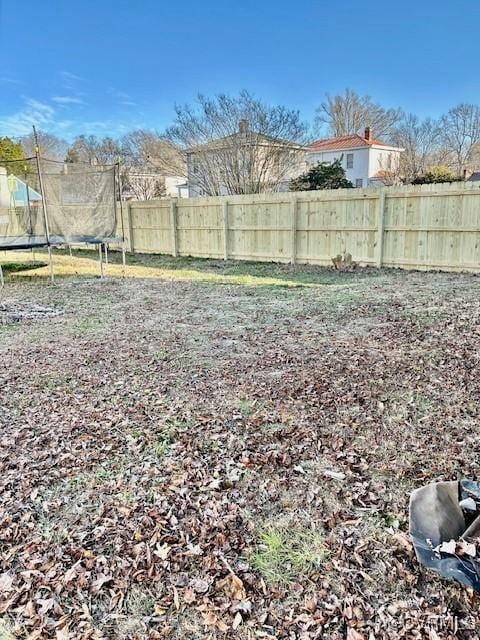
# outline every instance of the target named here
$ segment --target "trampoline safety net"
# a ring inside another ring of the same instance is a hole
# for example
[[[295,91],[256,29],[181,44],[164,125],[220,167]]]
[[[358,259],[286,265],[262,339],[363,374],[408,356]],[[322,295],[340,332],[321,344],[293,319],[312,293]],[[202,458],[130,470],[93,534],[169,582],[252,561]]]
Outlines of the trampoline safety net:
[[[17,161],[0,161],[0,249],[20,249],[50,245],[70,244],[82,242],[97,243],[114,239],[116,224],[115,178],[116,166],[94,166],[82,163],[66,163],[42,159],[31,158]]]

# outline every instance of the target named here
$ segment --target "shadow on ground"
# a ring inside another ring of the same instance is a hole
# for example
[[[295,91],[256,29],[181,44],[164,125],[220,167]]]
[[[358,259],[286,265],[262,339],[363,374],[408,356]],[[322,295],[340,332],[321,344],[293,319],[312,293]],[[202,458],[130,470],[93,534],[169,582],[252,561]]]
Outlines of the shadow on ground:
[[[350,286],[379,278],[383,272],[370,268],[363,268],[350,272],[339,272],[330,267],[311,265],[297,265],[261,262],[237,261],[187,257],[174,257],[166,255],[138,254],[127,254],[125,273],[123,269],[121,252],[110,251],[104,271],[107,276],[115,277],[124,275],[135,278],[160,278],[180,280],[192,280],[215,284],[233,284],[268,287],[283,287]],[[55,276],[59,278],[85,276],[100,276],[100,270],[97,251],[87,250],[74,250],[71,255],[67,249],[55,249],[54,254]],[[5,273],[18,280],[26,278],[47,278],[49,274],[46,260],[39,263],[38,256],[46,257],[46,252],[36,251],[35,255],[23,253],[3,263]]]

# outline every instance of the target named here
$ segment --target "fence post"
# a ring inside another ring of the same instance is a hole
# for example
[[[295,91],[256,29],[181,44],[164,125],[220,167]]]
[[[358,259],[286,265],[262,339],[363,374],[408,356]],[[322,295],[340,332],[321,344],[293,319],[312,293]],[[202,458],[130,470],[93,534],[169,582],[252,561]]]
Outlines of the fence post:
[[[178,244],[177,221],[177,203],[175,199],[172,199],[170,205],[170,218],[171,234],[171,238],[172,256],[177,258],[178,252]]]
[[[228,230],[229,226],[228,221],[228,200],[224,200],[222,203],[223,217],[223,250],[224,256],[223,258],[226,262],[228,259]]]
[[[292,198],[291,205],[291,263],[294,264],[296,263],[297,227],[297,214],[298,200],[296,196]]]
[[[376,266],[380,268],[382,266],[383,258],[384,225],[385,209],[385,189],[382,188],[379,193],[378,206],[377,234],[377,245]]]
[[[131,205],[128,200],[126,204],[127,220],[128,229],[129,247],[129,252],[134,254],[134,240],[133,223],[132,216]]]

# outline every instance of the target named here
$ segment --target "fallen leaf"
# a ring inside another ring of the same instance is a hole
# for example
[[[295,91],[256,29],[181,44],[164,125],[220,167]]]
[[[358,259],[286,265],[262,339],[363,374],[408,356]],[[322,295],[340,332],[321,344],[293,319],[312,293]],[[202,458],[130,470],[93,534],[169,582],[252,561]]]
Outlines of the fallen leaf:
[[[235,600],[243,600],[247,598],[246,593],[244,585],[242,581],[239,577],[234,574],[231,574],[231,597]]]
[[[188,604],[194,603],[196,599],[196,595],[193,589],[189,587],[187,587],[184,592],[183,597],[184,601]]]
[[[206,580],[198,578],[195,578],[190,581],[190,585],[193,590],[197,593],[202,594],[206,593],[209,589],[210,585]]]
[[[365,636],[356,630],[350,627],[347,629],[346,640],[365,640]]]
[[[5,594],[13,590],[13,576],[9,573],[2,573],[4,574],[0,574],[0,595]]]
[[[232,629],[235,630],[242,624],[243,620],[243,619],[240,613],[238,612],[237,612],[232,623]]]

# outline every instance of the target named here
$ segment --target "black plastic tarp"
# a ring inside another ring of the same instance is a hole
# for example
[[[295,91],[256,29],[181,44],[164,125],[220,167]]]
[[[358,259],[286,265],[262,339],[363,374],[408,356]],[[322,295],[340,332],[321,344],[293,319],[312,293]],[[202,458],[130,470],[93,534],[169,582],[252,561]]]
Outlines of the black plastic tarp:
[[[480,538],[480,483],[466,479],[458,481],[448,481],[429,484],[412,492],[410,500],[410,532],[419,563],[434,570],[446,578],[453,579],[480,592],[480,558],[476,558],[475,545],[467,545],[463,543]],[[469,549],[468,553],[462,552],[465,547]]]

